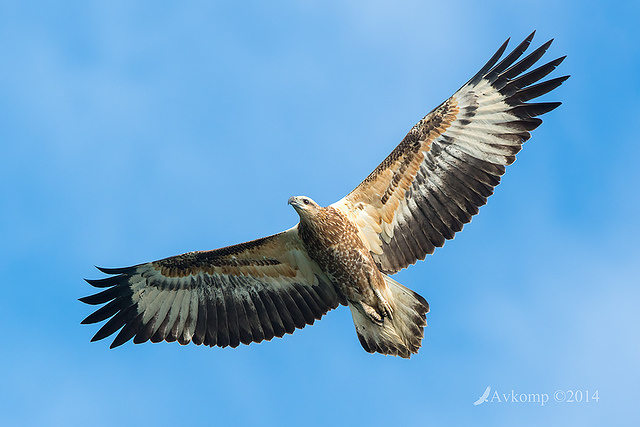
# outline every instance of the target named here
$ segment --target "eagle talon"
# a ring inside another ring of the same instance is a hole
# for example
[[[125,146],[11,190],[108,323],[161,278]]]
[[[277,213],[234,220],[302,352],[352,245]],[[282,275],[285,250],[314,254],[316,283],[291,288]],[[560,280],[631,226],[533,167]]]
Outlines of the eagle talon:
[[[365,315],[374,323],[380,326],[382,326],[383,322],[383,317],[384,315],[381,316],[374,308],[369,305],[365,303],[361,302],[360,305],[361,306],[363,310]]]
[[[382,296],[379,290],[375,288],[374,292],[376,296],[377,296],[379,300],[378,304],[379,310],[382,314],[383,317],[387,317],[391,320],[393,320],[393,309],[390,303],[384,298]]]

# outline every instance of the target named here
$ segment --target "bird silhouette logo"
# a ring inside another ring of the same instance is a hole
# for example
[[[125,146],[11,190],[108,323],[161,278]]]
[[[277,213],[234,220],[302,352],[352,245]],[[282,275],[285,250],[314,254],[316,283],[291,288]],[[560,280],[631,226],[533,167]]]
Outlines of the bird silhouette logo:
[[[491,386],[487,386],[484,392],[480,397],[478,400],[473,403],[475,406],[479,405],[487,401],[487,397],[489,396],[491,390]]]

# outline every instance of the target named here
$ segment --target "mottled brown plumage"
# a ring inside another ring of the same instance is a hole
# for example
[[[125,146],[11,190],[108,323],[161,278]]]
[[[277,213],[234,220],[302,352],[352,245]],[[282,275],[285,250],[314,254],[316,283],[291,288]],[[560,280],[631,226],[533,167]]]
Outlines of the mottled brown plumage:
[[[289,202],[296,210],[300,216],[298,231],[301,240],[311,259],[315,261],[345,297],[353,313],[359,339],[366,350],[408,357],[419,349],[426,320],[425,316],[429,309],[426,300],[395,282],[392,290],[379,270],[369,251],[358,236],[357,228],[344,214],[332,207],[321,207],[308,197],[290,197]],[[399,285],[411,299],[409,305],[404,301],[394,298],[394,293]],[[412,324],[413,330],[407,333],[397,322]],[[378,336],[374,340],[371,336],[371,332]],[[385,330],[391,330],[381,334]]]
[[[461,89],[418,122],[387,158],[353,191],[331,206],[322,207],[306,196],[293,197],[288,201],[300,215],[300,223],[283,233],[212,251],[193,252],[131,267],[100,270],[113,276],[88,282],[104,291],[81,299],[86,304],[103,305],[82,322],[93,323],[108,320],[91,340],[100,340],[118,331],[112,348],[132,339],[134,343],[168,341],[226,347],[273,339],[312,323],[340,304],[349,306],[361,345],[366,351],[409,357],[420,349],[429,308],[425,299],[388,276],[424,258],[465,226],[484,204],[532,130],[542,123],[537,117],[558,107],[559,102],[527,103],[559,86],[568,76],[538,82],[562,63],[562,57],[527,72],[547,51],[550,41],[521,59],[533,37],[533,33],[498,63],[506,48],[506,41],[485,66]]]
[[[371,255],[358,236],[357,229],[346,217],[333,207],[320,207],[312,201],[307,205],[299,204],[292,198],[290,202],[300,214],[301,221],[298,227],[298,233],[309,255],[320,267],[348,300],[354,304],[376,323],[381,323],[383,317],[389,317],[392,313],[388,302],[382,297],[382,293],[388,293],[382,274],[377,268]]]

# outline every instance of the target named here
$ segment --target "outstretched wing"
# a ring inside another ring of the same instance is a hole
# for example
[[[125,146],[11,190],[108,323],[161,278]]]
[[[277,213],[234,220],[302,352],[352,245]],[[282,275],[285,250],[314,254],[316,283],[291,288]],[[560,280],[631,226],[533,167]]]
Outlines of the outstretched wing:
[[[91,305],[106,304],[82,321],[86,325],[109,319],[91,340],[100,340],[121,329],[111,345],[111,349],[133,338],[133,343],[169,341],[233,347],[282,336],[315,321],[344,301],[316,263],[309,258],[299,239],[296,226],[288,231],[253,241],[211,251],[193,252],[127,268],[99,269],[105,273],[116,275],[107,278],[86,281],[92,285],[106,290],[79,300]]]
[[[527,103],[559,86],[569,75],[537,83],[564,61],[563,56],[529,72],[524,73],[543,56],[553,40],[547,42],[527,56],[520,59],[533,38],[534,32],[498,63],[507,46],[508,40],[475,76],[451,97],[418,122],[395,149],[361,184],[345,197],[332,205],[343,212],[358,226],[361,239],[369,248],[380,270],[390,275],[433,252],[436,247],[440,247],[466,224],[485,202],[498,184],[506,166],[514,162],[523,142],[530,138],[530,132],[543,122],[535,117],[559,107],[560,102]]]

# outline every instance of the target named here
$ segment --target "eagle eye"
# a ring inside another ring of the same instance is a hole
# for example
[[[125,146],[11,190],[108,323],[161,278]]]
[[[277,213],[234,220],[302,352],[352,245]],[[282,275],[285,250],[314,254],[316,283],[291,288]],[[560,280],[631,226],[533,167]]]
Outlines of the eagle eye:
[[[303,203],[306,205],[308,205],[310,203],[309,199],[305,199],[307,198],[303,199]]]

